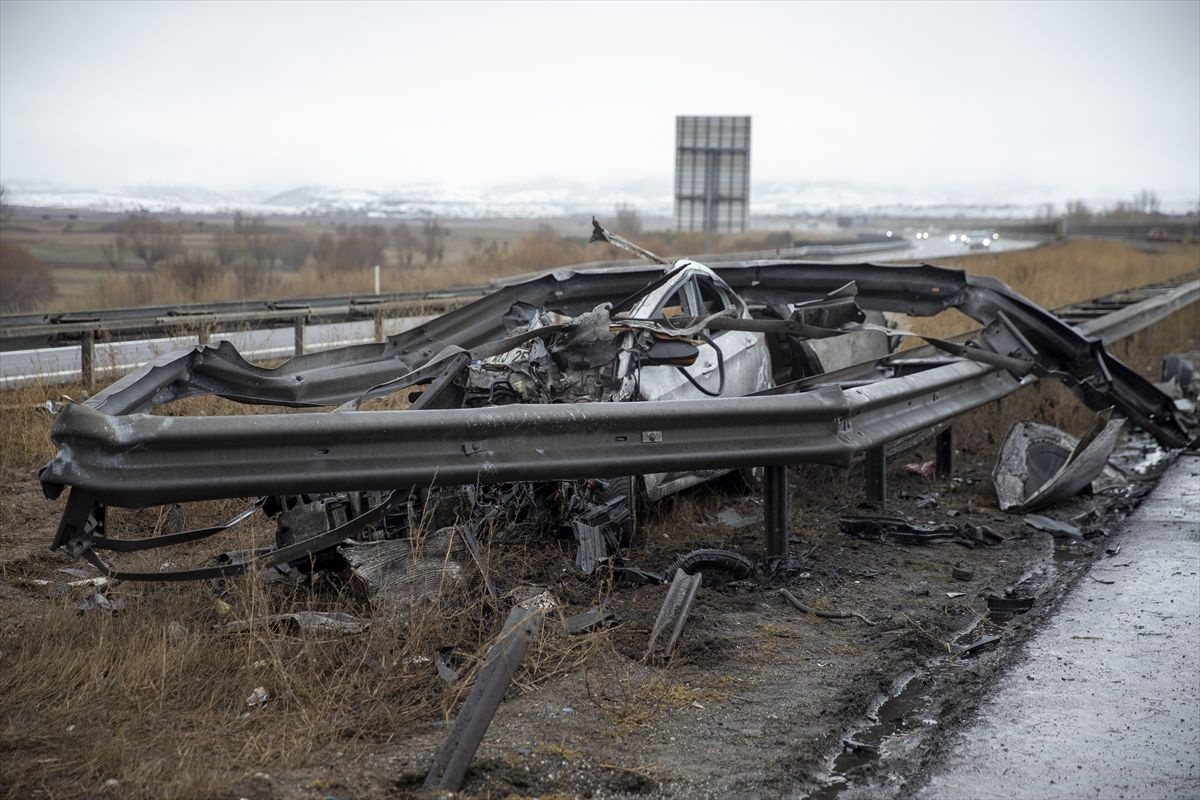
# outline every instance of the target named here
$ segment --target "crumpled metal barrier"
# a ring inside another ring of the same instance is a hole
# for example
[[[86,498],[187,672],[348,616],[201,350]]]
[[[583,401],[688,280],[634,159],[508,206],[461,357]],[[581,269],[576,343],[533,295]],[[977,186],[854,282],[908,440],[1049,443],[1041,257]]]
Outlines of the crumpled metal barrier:
[[[44,492],[53,499],[69,486],[73,493],[54,541],[115,574],[96,557],[91,541],[103,535],[103,506],[141,506],[216,498],[349,490],[393,490],[416,486],[601,478],[644,473],[810,463],[846,465],[854,455],[927,428],[1010,393],[1038,373],[1065,377],[1089,404],[1113,407],[1172,447],[1190,440],[1168,397],[1105,352],[1099,339],[1081,334],[997,281],[939,267],[753,262],[719,268],[718,273],[750,302],[776,306],[837,298],[853,282],[859,308],[921,315],[958,307],[988,326],[961,354],[975,360],[954,360],[917,373],[881,379],[876,369],[864,385],[814,385],[804,381],[749,397],[648,403],[585,403],[371,412],[352,411],[354,401],[380,387],[446,378],[446,370],[466,363],[473,353],[492,353],[507,339],[503,315],[518,302],[577,316],[615,298],[637,298],[662,277],[662,268],[548,274],[509,287],[381,343],[298,356],[271,370],[247,363],[229,344],[191,348],[154,361],[81,404],[64,408],[51,431],[60,452],[41,471]],[[198,394],[215,394],[245,402],[299,406],[351,404],[337,413],[214,417],[161,417],[144,413],[172,400]],[[263,557],[274,563],[297,548],[293,545]],[[1192,300],[1200,294],[1200,281],[1186,288]],[[185,577],[208,577],[211,570],[191,570]],[[226,575],[246,566],[217,567]]]

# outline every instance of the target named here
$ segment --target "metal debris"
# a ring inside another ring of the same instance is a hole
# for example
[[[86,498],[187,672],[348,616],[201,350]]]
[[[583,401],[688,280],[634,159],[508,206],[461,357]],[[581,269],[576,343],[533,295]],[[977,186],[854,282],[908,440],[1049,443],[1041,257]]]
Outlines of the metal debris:
[[[725,508],[716,515],[716,521],[725,526],[736,530],[751,526],[761,522],[761,517],[747,516],[742,515],[735,508]]]
[[[520,667],[530,640],[542,622],[544,610],[518,607],[511,610],[498,637],[489,650],[482,668],[446,739],[438,750],[424,784],[425,792],[457,791],[461,786],[468,767],[501,702],[509,684]]]
[[[375,613],[386,611],[407,614],[413,604],[435,596],[462,578],[462,547],[452,528],[443,528],[423,539],[404,538],[371,542],[353,542],[337,549],[349,565],[353,581],[363,596],[369,599]]]
[[[246,620],[239,620],[214,626],[215,630],[222,633],[237,633],[275,626],[291,627],[297,630],[349,634],[365,632],[370,626],[371,620],[359,618],[345,612],[330,612],[298,611],[270,615]]]
[[[569,635],[578,635],[607,625],[616,619],[616,615],[605,605],[601,605],[568,617],[563,620],[563,628]]]
[[[693,602],[702,582],[702,573],[691,574],[679,568],[675,573],[650,635],[645,660],[650,661],[669,661],[678,643],[679,638],[686,623]],[[669,633],[665,641],[660,643],[660,637],[669,627]]]
[[[955,654],[966,656],[971,656],[976,654],[980,651],[995,644],[1003,638],[999,635],[983,635],[976,641],[968,645],[954,644],[952,648]]]
[[[1033,597],[1018,597],[1010,596],[1002,597],[990,594],[986,599],[987,606],[991,615],[1000,614],[1023,614],[1032,609],[1035,601]]]
[[[264,706],[271,699],[270,694],[265,687],[260,686],[255,688],[246,700],[246,705],[260,707]]]
[[[96,592],[81,599],[76,605],[76,609],[82,612],[97,609],[110,612],[115,612],[123,610],[127,604],[125,598],[112,599],[102,592]]]
[[[1077,439],[1052,426],[1026,421],[1015,424],[1010,430],[1002,446],[993,471],[993,479],[1000,508],[1005,511],[1022,512],[1049,507],[1072,497],[1094,483],[1103,473],[1125,423],[1124,418],[1111,419],[1111,408],[1100,413],[1082,439]],[[1110,474],[1108,482],[1120,479]]]
[[[1027,514],[1024,518],[1025,523],[1038,530],[1056,535],[1068,536],[1077,538],[1082,535],[1081,529],[1073,524],[1037,514]]]
[[[1004,541],[1002,537],[989,527],[970,523],[953,524],[947,523],[915,523],[901,517],[863,516],[842,516],[840,522],[842,531],[863,539],[899,544],[930,545],[955,543],[968,547],[997,545]]]

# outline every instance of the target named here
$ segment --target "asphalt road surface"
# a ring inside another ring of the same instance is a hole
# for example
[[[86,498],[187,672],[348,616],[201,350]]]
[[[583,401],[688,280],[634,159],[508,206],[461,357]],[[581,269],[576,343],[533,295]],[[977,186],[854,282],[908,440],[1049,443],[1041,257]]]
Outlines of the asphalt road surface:
[[[1117,537],[1121,552],[1097,562],[1067,598],[1051,623],[1028,643],[1026,657],[1002,679],[973,722],[955,736],[944,761],[916,797],[925,800],[1056,798],[1200,798],[1200,455],[1191,452],[1175,462]]]

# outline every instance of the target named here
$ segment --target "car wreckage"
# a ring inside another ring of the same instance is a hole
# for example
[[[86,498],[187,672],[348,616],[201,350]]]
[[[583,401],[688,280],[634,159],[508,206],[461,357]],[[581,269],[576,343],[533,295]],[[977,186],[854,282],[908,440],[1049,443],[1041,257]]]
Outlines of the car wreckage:
[[[593,238],[652,260],[651,266],[552,272],[514,283],[384,341],[295,356],[272,368],[249,363],[225,340],[169,353],[127,375],[86,401],[62,408],[51,431],[58,452],[39,474],[47,498],[70,492],[52,547],[65,548],[115,579],[160,581],[225,577],[258,567],[345,568],[355,545],[400,540],[450,524],[485,575],[478,535],[497,520],[520,517],[577,539],[577,565],[585,574],[618,561],[636,526],[638,497],[653,500],[730,470],[810,463],[846,466],[862,453],[923,431],[1044,376],[1066,381],[1092,409],[1113,409],[1169,447],[1185,446],[1193,436],[1171,399],[1108,353],[1099,340],[1067,324],[996,280],[942,267],[754,261],[707,266],[685,258],[670,264],[595,224]],[[120,554],[194,542],[232,529],[258,513],[274,520],[275,542],[186,569],[139,571],[121,568],[100,553]],[[225,498],[254,498],[247,509],[223,525],[127,539],[109,528],[106,508],[160,506]],[[985,326],[973,335],[894,354],[891,344],[910,333],[883,325],[883,313],[932,316],[953,308]],[[213,394],[240,403],[327,409],[317,413],[168,417],[154,412],[177,399]],[[389,397],[409,403],[400,410],[362,410],[366,401]]]

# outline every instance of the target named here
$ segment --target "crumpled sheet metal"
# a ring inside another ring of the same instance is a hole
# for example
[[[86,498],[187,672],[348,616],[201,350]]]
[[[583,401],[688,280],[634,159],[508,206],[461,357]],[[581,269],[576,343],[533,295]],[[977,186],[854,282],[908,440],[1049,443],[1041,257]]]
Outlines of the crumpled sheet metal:
[[[1030,421],[1017,422],[1010,430],[1002,446],[993,471],[993,480],[999,505],[1002,511],[1027,512],[1048,507],[1064,501],[1080,493],[1103,473],[1125,423],[1124,419],[1111,417],[1111,413],[1107,411],[1098,416],[1089,430],[1082,439],[1077,439],[1052,426]]]

